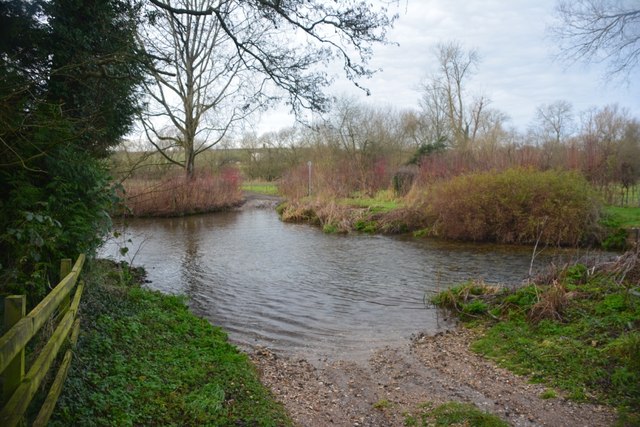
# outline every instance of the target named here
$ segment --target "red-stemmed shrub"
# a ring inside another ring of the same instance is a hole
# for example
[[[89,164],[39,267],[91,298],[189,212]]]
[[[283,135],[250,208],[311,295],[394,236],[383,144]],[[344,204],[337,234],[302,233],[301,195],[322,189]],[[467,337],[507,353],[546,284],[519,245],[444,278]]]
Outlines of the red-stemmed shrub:
[[[135,216],[177,216],[205,212],[223,210],[239,204],[242,200],[241,181],[240,173],[234,168],[225,168],[217,174],[209,172],[200,172],[190,179],[180,173],[171,174],[160,180],[130,179],[123,182],[123,214]]]

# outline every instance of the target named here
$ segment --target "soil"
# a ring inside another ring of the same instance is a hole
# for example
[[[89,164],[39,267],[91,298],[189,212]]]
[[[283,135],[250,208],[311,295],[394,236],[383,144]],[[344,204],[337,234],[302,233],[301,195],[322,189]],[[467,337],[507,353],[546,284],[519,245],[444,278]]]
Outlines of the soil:
[[[576,403],[561,396],[549,399],[539,397],[547,388],[542,385],[529,383],[527,377],[516,375],[470,351],[469,346],[477,333],[461,327],[451,331],[433,336],[420,336],[408,341],[406,346],[382,348],[374,352],[368,360],[311,360],[277,354],[264,347],[257,347],[250,352],[250,356],[259,370],[263,383],[270,387],[276,398],[284,404],[295,423],[300,426],[404,426],[406,414],[417,414],[425,404],[434,406],[451,401],[471,403],[484,411],[493,413],[514,426],[611,426],[615,420],[615,410],[600,405]]]

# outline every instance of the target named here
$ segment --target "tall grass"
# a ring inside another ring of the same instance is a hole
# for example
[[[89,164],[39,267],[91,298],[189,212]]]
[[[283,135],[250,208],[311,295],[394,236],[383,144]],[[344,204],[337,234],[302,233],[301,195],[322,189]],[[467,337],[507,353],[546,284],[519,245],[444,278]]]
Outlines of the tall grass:
[[[199,172],[191,179],[187,179],[182,173],[173,173],[159,179],[131,178],[123,182],[123,205],[122,214],[136,216],[176,216],[227,209],[238,204],[242,201],[241,179],[239,172],[233,168],[226,168],[215,174],[207,171]]]

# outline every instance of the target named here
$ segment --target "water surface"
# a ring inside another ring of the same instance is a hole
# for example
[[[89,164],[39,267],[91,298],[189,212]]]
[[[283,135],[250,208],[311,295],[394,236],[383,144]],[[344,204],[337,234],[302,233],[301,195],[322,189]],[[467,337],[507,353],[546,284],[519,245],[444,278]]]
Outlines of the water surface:
[[[228,330],[232,341],[244,347],[263,345],[282,352],[318,356],[360,357],[381,346],[403,344],[413,334],[420,332],[433,333],[446,326],[442,313],[425,303],[425,297],[439,290],[472,278],[481,278],[488,283],[520,283],[527,274],[531,257],[531,249],[502,246],[459,244],[434,240],[364,235],[328,235],[308,225],[282,223],[272,210],[256,209],[173,219],[128,220],[123,237],[106,244],[103,254],[117,259],[118,248],[125,244],[129,249],[126,259],[147,269],[150,288],[164,292],[187,295],[191,310]]]

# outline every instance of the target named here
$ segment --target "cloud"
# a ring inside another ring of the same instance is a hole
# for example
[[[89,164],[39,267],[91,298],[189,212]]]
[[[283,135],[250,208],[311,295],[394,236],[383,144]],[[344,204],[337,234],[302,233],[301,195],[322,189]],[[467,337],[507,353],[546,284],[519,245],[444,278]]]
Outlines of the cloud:
[[[512,125],[521,130],[526,129],[539,105],[562,99],[572,103],[576,112],[595,106],[617,103],[626,108],[636,117],[640,117],[640,84],[632,82],[627,86],[619,82],[607,82],[603,80],[605,69],[597,63],[587,66],[577,64],[569,67],[553,60],[556,48],[546,29],[554,19],[555,0],[526,0],[506,2],[502,0],[409,0],[397,2],[398,19],[388,38],[400,45],[376,46],[370,66],[384,70],[362,83],[372,91],[372,97],[367,97],[344,78],[337,80],[330,90],[337,95],[344,93],[362,97],[362,101],[370,104],[391,105],[399,109],[418,108],[419,85],[436,67],[434,49],[437,42],[460,41],[465,48],[477,50],[482,59],[476,75],[468,82],[471,93],[480,93],[492,99],[491,106],[504,112],[512,118]],[[278,122],[271,120],[269,127],[277,126]]]

